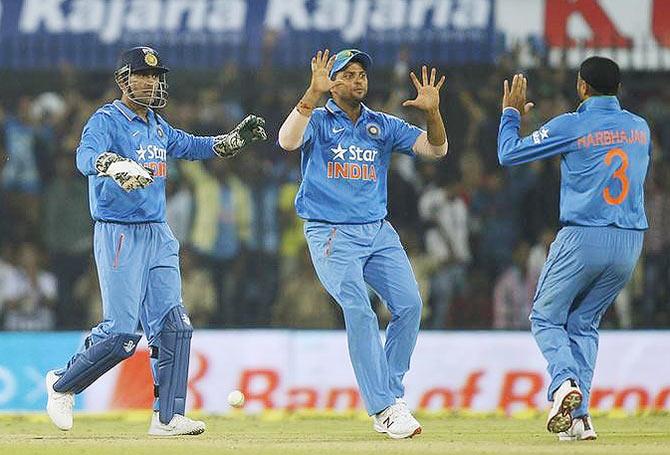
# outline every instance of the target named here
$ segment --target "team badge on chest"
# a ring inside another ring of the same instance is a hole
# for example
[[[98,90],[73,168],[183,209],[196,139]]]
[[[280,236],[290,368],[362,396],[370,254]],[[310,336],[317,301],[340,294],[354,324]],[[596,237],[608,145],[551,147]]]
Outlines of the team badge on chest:
[[[381,132],[379,125],[375,123],[368,123],[366,126],[366,131],[368,135],[372,138],[376,138],[375,139],[379,137]]]

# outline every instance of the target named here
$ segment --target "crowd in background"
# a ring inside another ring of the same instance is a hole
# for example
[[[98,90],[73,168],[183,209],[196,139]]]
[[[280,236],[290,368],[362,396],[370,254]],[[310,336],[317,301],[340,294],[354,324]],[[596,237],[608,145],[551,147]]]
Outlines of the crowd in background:
[[[176,127],[202,135],[219,134],[231,130],[249,111],[266,117],[269,141],[251,147],[233,159],[168,163],[167,218],[180,243],[183,298],[195,327],[262,327],[343,328],[340,311],[316,280],[293,202],[300,180],[300,154],[281,151],[275,143],[280,124],[299,99],[309,80],[308,55],[301,66],[280,71],[268,65],[247,71],[230,64],[216,72],[169,72],[170,102],[161,114]],[[396,155],[389,176],[389,219],[398,230],[412,262],[424,301],[423,328],[480,328],[523,329],[529,327],[528,316],[539,273],[558,226],[559,158],[511,168],[498,167],[496,151],[502,80],[520,69],[514,53],[502,57],[497,65],[445,68],[447,82],[442,101],[449,139],[449,156],[437,162]],[[120,96],[110,73],[81,73],[64,66],[54,72],[4,73],[0,90],[0,330],[82,329],[96,324],[102,316],[100,292],[92,253],[92,225],[88,205],[87,181],[75,168],[75,153],[83,125],[97,107]],[[637,328],[670,327],[670,174],[670,87],[658,73],[625,72],[621,104],[648,119],[652,128],[653,162],[646,186],[646,205],[650,226],[641,260],[632,279],[602,323],[608,327]],[[526,135],[551,117],[576,108],[575,71],[564,68],[549,68],[540,63],[528,71],[530,96],[537,106],[523,122]],[[371,68],[367,106],[400,116],[422,127],[422,114],[400,105],[413,94],[406,54],[401,53],[394,68]],[[370,296],[383,324],[389,314],[371,289]]]

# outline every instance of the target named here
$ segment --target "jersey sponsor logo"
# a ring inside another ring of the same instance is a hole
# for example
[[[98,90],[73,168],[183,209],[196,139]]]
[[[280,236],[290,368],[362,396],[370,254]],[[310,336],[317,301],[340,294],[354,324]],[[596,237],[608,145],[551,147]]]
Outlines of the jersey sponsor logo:
[[[542,127],[541,129],[536,131],[532,133],[532,137],[534,144],[540,144],[543,140],[547,139],[549,135],[549,131],[546,127]]]
[[[351,145],[347,148],[342,147],[341,143],[338,143],[337,147],[330,149],[333,154],[332,159],[327,165],[327,177],[337,179],[362,180],[373,181],[377,181],[377,172],[374,163],[379,151],[372,149],[363,149],[355,145]]]
[[[165,161],[151,161],[144,163],[145,167],[151,170],[153,177],[167,177],[167,165]]]
[[[337,148],[332,148],[331,151],[334,154],[333,159],[338,160],[345,160],[361,162],[374,162],[379,151],[372,149],[363,149],[355,145],[352,145],[345,149],[339,142]]]
[[[149,145],[145,148],[141,145],[136,151],[138,161],[151,160],[155,160],[166,161],[166,149],[157,146],[153,145]]]
[[[623,130],[607,130],[597,131],[581,137],[577,141],[578,148],[588,148],[592,146],[623,144],[631,144],[635,143],[646,144],[648,143],[648,138],[646,132],[642,130],[631,130],[628,132],[622,129]]]
[[[333,127],[332,130],[333,133],[336,134],[337,134],[345,130],[345,128],[344,127],[336,128],[338,127]]]
[[[154,177],[166,177],[167,175],[166,155],[167,155],[166,149],[151,144],[145,147],[141,145],[139,147],[136,151],[137,157],[137,161],[152,171]]]

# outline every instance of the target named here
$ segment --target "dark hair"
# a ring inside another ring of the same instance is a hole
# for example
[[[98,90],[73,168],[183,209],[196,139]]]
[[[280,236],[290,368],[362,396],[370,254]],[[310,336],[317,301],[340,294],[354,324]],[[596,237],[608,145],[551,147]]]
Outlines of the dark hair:
[[[597,56],[593,56],[588,58],[582,62],[579,72],[580,77],[594,90],[599,94],[604,95],[617,95],[621,80],[619,65],[611,59]]]

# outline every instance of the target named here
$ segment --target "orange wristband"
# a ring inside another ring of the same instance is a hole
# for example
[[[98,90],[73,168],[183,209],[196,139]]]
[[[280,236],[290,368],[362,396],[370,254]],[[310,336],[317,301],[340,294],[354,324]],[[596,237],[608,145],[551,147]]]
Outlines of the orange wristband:
[[[301,99],[296,107],[297,111],[303,115],[310,116],[312,111],[314,110],[314,106],[311,105],[307,103],[302,100]]]

